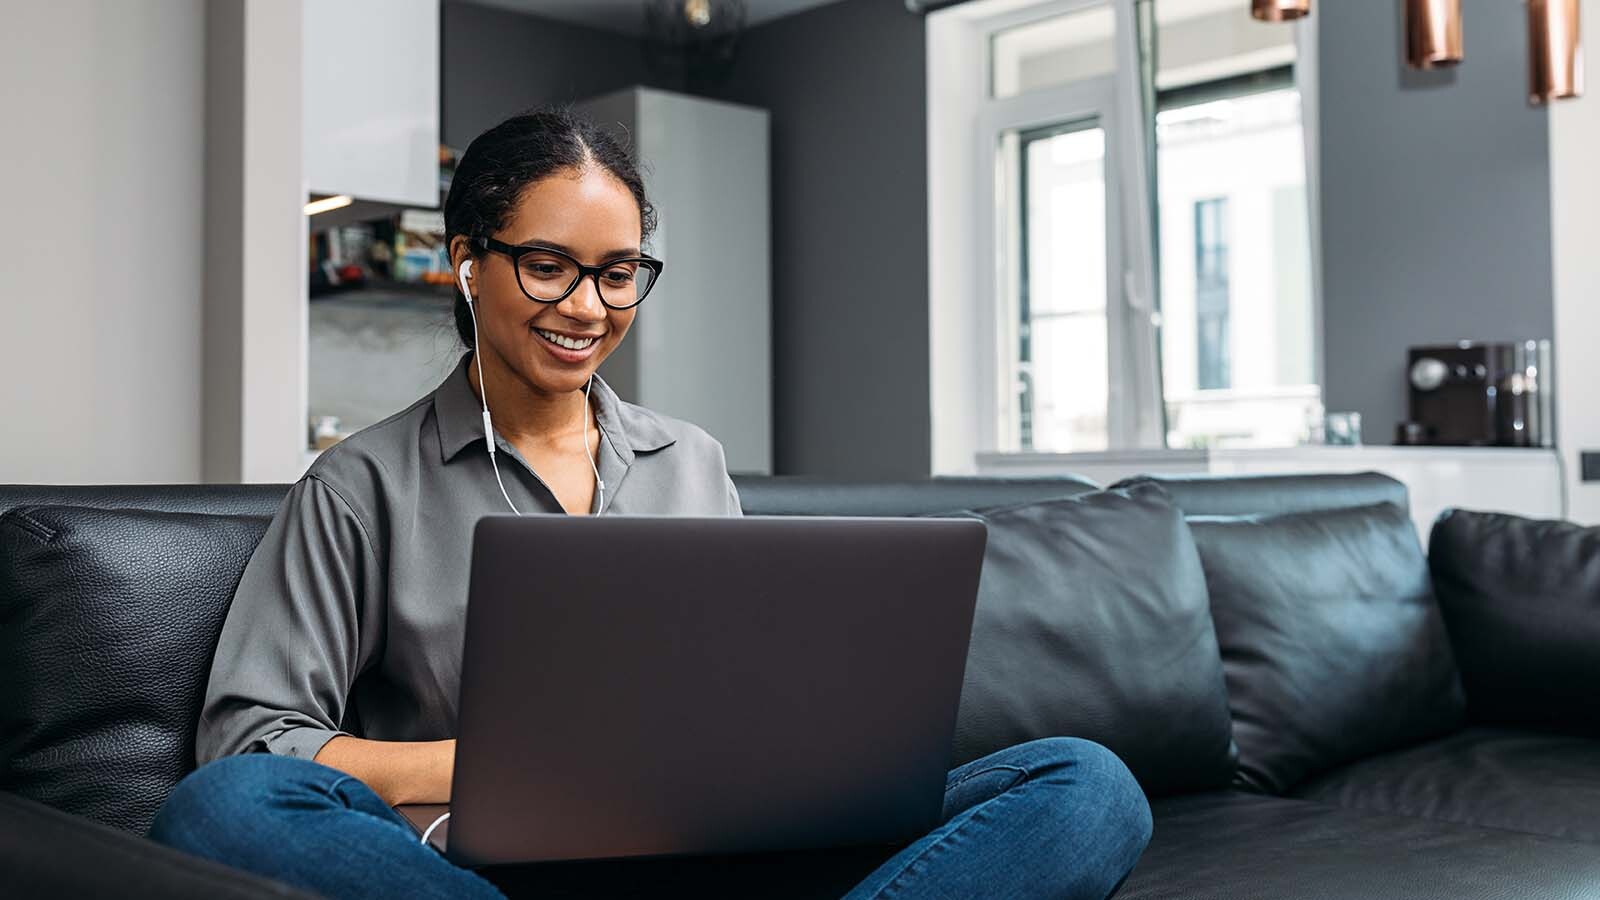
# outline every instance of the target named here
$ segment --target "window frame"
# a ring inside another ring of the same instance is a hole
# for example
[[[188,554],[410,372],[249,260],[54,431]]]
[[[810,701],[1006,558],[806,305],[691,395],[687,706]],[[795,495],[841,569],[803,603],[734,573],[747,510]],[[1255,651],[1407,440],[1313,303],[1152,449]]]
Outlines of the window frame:
[[[1017,287],[999,259],[1005,246],[994,200],[1000,187],[999,142],[1003,133],[1091,118],[1098,119],[1106,136],[1107,358],[1107,448],[1164,447],[1164,409],[1160,401],[1153,243],[1139,235],[1152,233],[1151,185],[1140,123],[1144,103],[1139,68],[1137,0],[989,0],[967,5],[1001,10],[971,20],[981,75],[976,107],[976,169],[969,182],[976,219],[971,242],[977,246],[978,272],[994,275],[985,285],[981,280],[974,295],[979,298],[977,373],[979,403],[975,420],[978,453],[1033,451],[1018,449],[1015,352],[1019,323],[1005,306]],[[1013,28],[1097,8],[1113,10],[1115,72],[1000,98],[991,96],[994,37]]]
[[[1156,289],[1155,188],[1143,114],[1146,103],[1162,106],[1142,78],[1140,0],[971,0],[927,15],[929,320],[931,472],[942,476],[994,470],[994,460],[1047,455],[1005,447],[1003,436],[1015,433],[1013,379],[1003,378],[999,354],[1014,352],[1002,331],[994,205],[996,170],[982,162],[992,140],[998,147],[999,112],[982,119],[991,107],[1061,90],[1053,87],[996,100],[991,95],[991,50],[996,32],[1095,7],[1111,7],[1116,17],[1115,72],[1088,80],[1111,79],[1115,96],[1107,111],[1121,123],[1121,133],[1107,129],[1108,255],[1115,244],[1122,264],[1108,267],[1108,453],[1172,454],[1167,450]],[[1312,276],[1313,376],[1324,384],[1317,101],[1315,16],[1286,26],[1296,31],[1295,87],[1301,92]],[[1059,108],[1038,115],[1045,123],[1068,119]],[[1119,197],[1111,197],[1110,179],[1117,179]]]
[[[982,370],[991,373],[979,417],[994,430],[985,451],[1030,452],[1016,446],[1020,414],[1017,398],[1020,317],[1009,301],[1020,294],[1021,270],[1007,257],[1009,248],[1022,246],[1022,216],[999,217],[995,199],[1001,190],[1011,191],[1012,186],[1002,184],[1001,136],[1013,131],[1024,131],[1095,119],[1108,139],[1103,167],[1106,196],[1106,314],[1110,395],[1117,392],[1116,373],[1123,362],[1116,349],[1125,343],[1117,273],[1122,272],[1123,252],[1117,233],[1119,218],[1115,197],[1120,196],[1121,177],[1118,157],[1112,146],[1112,136],[1118,132],[1114,78],[1101,76],[1064,86],[1040,90],[986,103],[977,120],[978,168],[972,180],[980,195],[975,202],[980,213],[976,226],[980,271],[995,273],[989,302],[977,304],[988,309],[989,332],[979,332]],[[1107,396],[1108,447],[1117,447],[1116,435],[1126,428],[1119,405]]]

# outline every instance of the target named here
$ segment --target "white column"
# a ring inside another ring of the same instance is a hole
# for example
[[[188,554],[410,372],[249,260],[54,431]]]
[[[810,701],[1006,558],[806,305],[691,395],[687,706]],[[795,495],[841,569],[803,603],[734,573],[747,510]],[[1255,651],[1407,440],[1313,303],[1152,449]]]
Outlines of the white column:
[[[210,482],[265,482],[294,480],[304,467],[306,388],[305,186],[302,171],[302,0],[213,0],[206,6],[206,165],[203,385],[203,480]]]
[[[1600,452],[1600,352],[1595,352],[1600,343],[1600,167],[1595,150],[1600,147],[1600,85],[1591,84],[1586,97],[1553,103],[1550,112],[1556,378],[1558,439],[1566,467],[1570,519],[1587,524],[1600,524],[1600,483],[1582,484],[1579,454],[1585,450]],[[1600,0],[1583,0],[1582,19],[1592,28],[1600,26]],[[1591,41],[1588,53],[1600,52],[1600,45]]]

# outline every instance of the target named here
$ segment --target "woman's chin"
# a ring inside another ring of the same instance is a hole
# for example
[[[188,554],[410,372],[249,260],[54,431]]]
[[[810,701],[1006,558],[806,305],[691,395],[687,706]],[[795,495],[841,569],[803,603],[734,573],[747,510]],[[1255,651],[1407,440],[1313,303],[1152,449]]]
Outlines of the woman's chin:
[[[539,355],[544,352],[538,348],[534,348],[524,359],[520,374],[527,383],[540,392],[556,394],[583,390],[588,384],[590,377],[598,366],[599,355],[581,364],[553,364],[549,358],[540,359]]]

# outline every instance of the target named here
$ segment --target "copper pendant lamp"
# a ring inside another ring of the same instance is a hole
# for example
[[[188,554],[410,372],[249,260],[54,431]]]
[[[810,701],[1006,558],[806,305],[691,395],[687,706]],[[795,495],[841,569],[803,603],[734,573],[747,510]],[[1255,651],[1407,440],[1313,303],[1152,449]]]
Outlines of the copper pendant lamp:
[[[1251,15],[1258,20],[1268,22],[1283,22],[1301,18],[1310,14],[1312,0],[1252,0]]]
[[[1584,88],[1584,65],[1580,27],[1580,0],[1529,0],[1530,74],[1529,97],[1532,104],[1543,104],[1554,100],[1580,97]]]
[[[1461,6],[1460,0],[1405,0],[1405,17],[1406,55],[1408,64],[1417,69],[1432,69],[1453,66],[1462,62],[1464,53]]]

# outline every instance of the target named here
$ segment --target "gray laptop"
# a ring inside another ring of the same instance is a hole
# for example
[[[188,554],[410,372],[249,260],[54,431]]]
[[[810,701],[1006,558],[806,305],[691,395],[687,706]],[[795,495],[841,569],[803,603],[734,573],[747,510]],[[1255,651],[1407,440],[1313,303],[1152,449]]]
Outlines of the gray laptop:
[[[965,519],[719,518],[492,516],[479,521],[474,539],[451,816],[431,837],[454,861],[467,865],[751,852],[897,842],[914,838],[938,824],[986,534],[983,523]],[[448,807],[401,808],[421,831]]]

